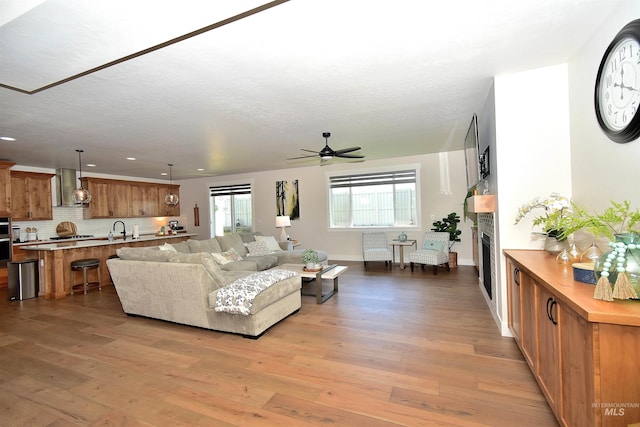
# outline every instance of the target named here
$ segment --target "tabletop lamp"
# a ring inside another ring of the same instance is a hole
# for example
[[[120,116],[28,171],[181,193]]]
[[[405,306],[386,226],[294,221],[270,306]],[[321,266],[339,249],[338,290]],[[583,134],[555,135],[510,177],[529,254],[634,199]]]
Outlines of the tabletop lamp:
[[[287,227],[291,226],[290,216],[276,216],[276,227],[281,227],[281,230],[280,241],[286,241],[287,239],[287,235],[285,231],[285,227]]]

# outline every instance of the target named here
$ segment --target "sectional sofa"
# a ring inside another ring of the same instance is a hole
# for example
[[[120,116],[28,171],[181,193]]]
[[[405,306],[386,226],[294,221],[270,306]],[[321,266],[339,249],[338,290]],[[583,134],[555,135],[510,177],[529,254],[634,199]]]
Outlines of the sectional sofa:
[[[121,248],[117,250],[118,258],[107,259],[107,266],[124,312],[129,315],[142,316],[215,330],[240,334],[246,337],[257,338],[269,328],[301,308],[301,279],[297,274],[277,269],[277,265],[287,263],[301,263],[300,251],[275,250],[262,255],[248,253],[248,245],[239,234],[204,240],[192,240],[159,247]],[[247,298],[243,291],[270,280],[271,284],[252,298]],[[233,249],[242,259],[220,263],[219,255]],[[236,286],[241,290],[240,294],[230,298],[229,291]],[[235,298],[232,307],[219,307],[220,303]],[[326,265],[327,255],[323,251],[321,258]],[[249,236],[243,236],[247,242],[251,242]]]

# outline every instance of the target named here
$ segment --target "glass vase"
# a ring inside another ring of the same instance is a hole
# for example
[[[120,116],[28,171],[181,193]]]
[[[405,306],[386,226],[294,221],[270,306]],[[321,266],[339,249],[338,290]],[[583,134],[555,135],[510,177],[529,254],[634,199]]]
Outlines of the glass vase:
[[[631,285],[640,297],[640,243],[638,235],[630,232],[625,234],[615,234],[615,243],[609,243],[613,247],[620,242],[626,245],[632,244],[631,248],[627,247],[626,251],[612,262],[609,261],[609,256],[615,249],[604,252],[596,261],[594,271],[596,280],[599,280],[604,270],[609,272],[608,279],[611,285],[615,284],[618,274],[617,267],[618,263],[616,259],[621,258],[620,260],[623,264],[625,271]],[[638,247],[633,245],[638,243]]]
[[[545,240],[544,249],[546,251],[552,255],[556,256],[564,250],[569,248],[568,243],[566,239],[561,241],[554,237],[547,236]]]

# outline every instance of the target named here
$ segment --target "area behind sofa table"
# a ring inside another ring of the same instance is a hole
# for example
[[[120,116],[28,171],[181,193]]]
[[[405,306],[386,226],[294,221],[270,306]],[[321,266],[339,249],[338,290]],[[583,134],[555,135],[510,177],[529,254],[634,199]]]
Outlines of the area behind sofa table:
[[[283,264],[274,268],[281,269],[297,272],[302,278],[312,279],[316,279],[316,290],[315,295],[317,304],[321,304],[336,293],[338,292],[338,277],[343,273],[348,270],[348,266],[340,266],[336,264],[332,264],[324,267],[321,271],[315,272],[309,272],[304,270],[304,264]],[[329,280],[333,280],[333,289],[326,294],[322,294],[322,279]]]

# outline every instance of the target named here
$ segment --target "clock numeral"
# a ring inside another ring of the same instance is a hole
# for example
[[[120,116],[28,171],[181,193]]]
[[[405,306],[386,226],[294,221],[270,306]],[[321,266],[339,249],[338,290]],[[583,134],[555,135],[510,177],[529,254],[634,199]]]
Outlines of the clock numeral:
[[[605,81],[605,87],[607,88],[611,88],[613,84],[613,78],[611,74],[610,74],[606,76]]]
[[[619,50],[619,61],[623,63],[626,58],[626,46],[622,46]]]

